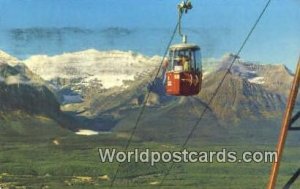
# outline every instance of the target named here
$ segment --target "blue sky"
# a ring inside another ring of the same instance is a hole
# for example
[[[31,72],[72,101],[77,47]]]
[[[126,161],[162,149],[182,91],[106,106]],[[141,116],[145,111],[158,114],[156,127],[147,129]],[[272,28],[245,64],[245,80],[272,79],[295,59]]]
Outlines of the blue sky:
[[[121,27],[131,29],[135,31],[144,32],[145,36],[135,39],[133,36],[127,40],[123,39],[122,43],[115,42],[113,46],[106,46],[107,49],[120,47],[123,50],[134,50],[138,51],[142,46],[149,46],[141,52],[147,54],[147,49],[159,49],[151,52],[161,54],[167,42],[172,29],[177,20],[177,13],[176,6],[179,0],[0,0],[0,27],[2,31],[17,28],[43,27],[47,28],[52,27],[74,27],[95,29],[109,27]],[[183,19],[184,32],[189,35],[189,41],[197,43],[202,47],[202,52],[204,57],[218,57],[227,52],[236,52],[265,4],[267,0],[192,0],[194,7]],[[294,69],[300,52],[300,0],[273,0],[262,20],[253,34],[241,55],[243,59],[258,61],[268,63],[285,63],[289,68]],[[90,44],[85,44],[84,48],[98,48]],[[0,48],[11,49],[3,43]],[[134,45],[132,44],[125,46],[134,40]],[[8,38],[4,43],[10,43]],[[28,45],[23,48],[30,48]],[[161,35],[158,31],[162,31]]]

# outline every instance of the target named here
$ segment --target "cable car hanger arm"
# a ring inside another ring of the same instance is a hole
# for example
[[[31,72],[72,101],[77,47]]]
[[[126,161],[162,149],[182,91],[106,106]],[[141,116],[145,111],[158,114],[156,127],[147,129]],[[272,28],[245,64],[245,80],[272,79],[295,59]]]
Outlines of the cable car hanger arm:
[[[181,22],[182,17],[183,13],[187,14],[188,10],[191,10],[193,6],[192,5],[190,0],[186,0],[188,1],[182,1],[179,5],[178,3],[177,9],[178,7],[178,30],[179,34],[182,38],[183,43],[186,43],[187,41],[187,36],[182,33]]]

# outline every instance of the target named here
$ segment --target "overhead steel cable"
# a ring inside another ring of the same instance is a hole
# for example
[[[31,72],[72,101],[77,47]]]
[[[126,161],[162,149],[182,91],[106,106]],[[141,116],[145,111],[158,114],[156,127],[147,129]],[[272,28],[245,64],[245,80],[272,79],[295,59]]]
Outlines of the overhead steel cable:
[[[268,0],[266,4],[260,14],[256,20],[254,24],[247,35],[241,46],[235,55],[232,61],[226,71],[220,82],[215,90],[215,91],[202,112],[200,115],[200,117],[194,125],[188,135],[181,147],[181,151],[183,151],[188,142],[201,121],[204,115],[207,111],[210,105],[216,96],[220,88],[225,80],[227,75],[229,74],[232,67],[235,62],[239,56],[256,27],[260,21],[265,12],[269,6],[272,0]],[[170,167],[167,169],[165,174],[164,174],[162,179],[159,185],[159,187],[162,187],[164,182],[166,179],[166,178],[170,173],[175,164],[172,162]]]
[[[137,117],[136,121],[129,138],[125,147],[124,151],[127,151],[133,139],[133,137],[138,127],[140,121],[145,110],[150,94],[151,90],[149,88],[145,97],[140,111]],[[179,21],[182,16],[181,14],[179,18],[179,19],[173,31],[170,39],[167,45],[167,47],[164,53],[164,55],[161,61],[158,69],[156,73],[154,78],[150,81],[153,81],[154,82],[157,77],[158,77],[164,61],[168,53],[168,50],[171,45],[177,31],[179,25]],[[117,169],[113,177],[111,182],[110,189],[114,186],[115,181],[119,172],[121,163],[118,163]]]

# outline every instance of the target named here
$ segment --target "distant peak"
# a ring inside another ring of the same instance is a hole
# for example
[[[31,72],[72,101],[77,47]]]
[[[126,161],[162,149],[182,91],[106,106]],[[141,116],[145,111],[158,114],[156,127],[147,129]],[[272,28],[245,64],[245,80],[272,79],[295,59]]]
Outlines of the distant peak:
[[[0,64],[8,64],[13,66],[19,64],[21,61],[18,59],[5,52],[1,50],[0,51]]]

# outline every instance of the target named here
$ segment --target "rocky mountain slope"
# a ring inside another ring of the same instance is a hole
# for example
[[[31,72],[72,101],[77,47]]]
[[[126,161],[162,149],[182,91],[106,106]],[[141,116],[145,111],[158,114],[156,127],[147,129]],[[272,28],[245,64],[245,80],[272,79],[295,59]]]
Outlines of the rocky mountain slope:
[[[293,76],[292,72],[285,66],[281,64],[262,64],[258,62],[250,62],[239,58],[235,62],[230,71],[234,75],[236,75],[254,84],[258,84],[264,87],[271,92],[279,93],[286,96],[288,94],[292,80]],[[233,61],[233,54],[226,54],[219,59],[209,59],[204,63],[206,68],[210,72],[226,70]]]
[[[11,66],[2,62],[0,65],[0,75],[2,82],[0,82],[0,94],[1,104],[0,108],[3,110],[18,110],[22,109],[27,111],[31,113],[45,113],[52,112],[54,113],[59,111],[59,104],[56,100],[55,97],[47,87],[40,83],[33,81],[35,80],[25,73],[30,71],[23,65]]]
[[[51,119],[58,123],[62,127],[70,129],[75,129],[71,123],[72,121],[60,111],[60,105],[57,100],[54,94],[48,88],[45,81],[35,74],[30,71],[25,65],[20,63],[18,60],[8,63],[13,58],[9,58],[5,59],[0,59],[0,110],[1,118],[9,117],[9,111],[13,114],[17,113],[20,117],[24,117],[32,115],[42,115],[46,118]]]
[[[251,82],[247,79],[243,78],[231,73],[232,74],[228,74],[225,80],[219,90],[215,98],[210,106],[217,115],[222,118],[226,120],[238,120],[252,117],[254,119],[258,119],[267,116],[275,116],[279,114],[284,108],[286,97],[278,93],[271,92],[271,91],[266,89],[263,85]],[[220,81],[223,77],[226,71],[217,71],[210,75],[204,80],[202,91],[198,97],[207,103],[215,91]]]

